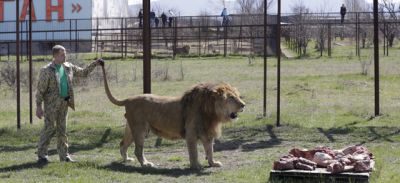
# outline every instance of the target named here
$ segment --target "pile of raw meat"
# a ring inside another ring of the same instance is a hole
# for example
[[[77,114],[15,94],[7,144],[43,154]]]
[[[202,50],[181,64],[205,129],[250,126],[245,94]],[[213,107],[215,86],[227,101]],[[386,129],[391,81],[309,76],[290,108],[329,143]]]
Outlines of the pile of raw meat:
[[[295,148],[290,150],[289,154],[281,157],[279,161],[275,161],[273,167],[274,170],[292,170],[290,169],[308,170],[312,171],[316,168],[326,168],[327,171],[332,173],[351,172],[369,172],[373,169],[374,163],[374,158],[372,153],[368,151],[368,149],[362,146],[351,146],[340,150],[334,150],[327,147],[318,147],[311,150],[303,150]]]

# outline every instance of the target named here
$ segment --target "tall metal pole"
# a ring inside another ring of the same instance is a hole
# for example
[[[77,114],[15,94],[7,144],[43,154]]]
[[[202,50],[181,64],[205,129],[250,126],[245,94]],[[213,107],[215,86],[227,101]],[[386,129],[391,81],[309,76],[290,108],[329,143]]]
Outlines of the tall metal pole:
[[[267,94],[266,96],[267,90],[267,0],[264,0],[264,73],[263,90],[263,117],[266,117],[267,99]]]
[[[281,81],[281,45],[280,47],[281,39],[281,0],[278,0],[278,6],[277,25],[277,38],[276,43],[277,41],[277,118],[276,125],[279,126],[280,126],[280,103]]]
[[[359,42],[358,37],[359,39],[358,34],[358,29],[359,31],[358,26],[358,13],[355,13],[356,20],[355,25],[355,29],[356,37],[355,35],[356,41],[356,49],[355,47],[356,51],[356,56],[359,56],[358,52],[359,48],[358,50],[359,45],[358,47]]]
[[[33,116],[32,111],[32,74],[32,10],[31,12],[32,6],[32,0],[29,0],[29,37],[28,48],[29,66],[29,107],[30,123],[31,125],[33,121],[32,116]]]
[[[123,33],[124,35],[123,28],[123,22],[124,18],[121,18],[120,21],[121,21],[120,26],[120,34],[121,38],[120,36],[121,49],[120,47],[121,51],[121,59],[125,58],[124,57],[124,40],[123,36],[124,38]]]
[[[151,93],[151,39],[150,16],[149,18],[150,12],[150,0],[143,0],[143,51],[143,92],[146,93]]]
[[[20,105],[20,54],[20,27],[19,8],[19,0],[16,0],[16,77],[17,95],[17,129],[20,129],[21,127]]]
[[[178,34],[177,29],[177,19],[175,16],[173,19],[173,38],[174,36],[173,40],[174,38],[173,45],[173,60],[175,60],[176,56],[177,52],[176,54],[177,44],[177,32]]]
[[[328,56],[331,57],[331,39],[332,41],[331,34],[331,23],[328,23]]]
[[[359,59],[361,58],[361,54],[360,50],[361,52],[360,45],[360,25],[361,27],[360,22],[360,14],[361,13],[357,12],[357,52]]]
[[[227,29],[228,27],[227,23],[224,23],[224,57],[228,56],[227,55],[227,31],[228,33]]]
[[[383,26],[383,54],[385,57],[386,53],[386,36],[387,34],[386,27],[387,29],[386,24],[384,21]]]
[[[386,56],[389,56],[389,41],[387,38],[386,45]],[[388,31],[388,24],[386,24],[386,33],[385,34],[389,36]]]
[[[379,27],[378,20],[378,0],[374,0],[373,2],[374,22],[374,66],[375,90],[375,116],[379,116],[380,115],[379,98],[379,42],[378,25]]]
[[[78,53],[78,28],[77,23],[78,25],[78,19],[75,19],[75,40],[74,38],[75,46],[75,53]],[[54,38],[54,31],[53,33],[53,40]]]

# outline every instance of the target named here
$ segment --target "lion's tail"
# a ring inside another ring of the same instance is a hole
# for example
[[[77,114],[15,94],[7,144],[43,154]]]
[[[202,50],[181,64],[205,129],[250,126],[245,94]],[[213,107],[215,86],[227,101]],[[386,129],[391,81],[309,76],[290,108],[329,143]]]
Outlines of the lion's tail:
[[[124,106],[124,101],[117,100],[115,97],[113,97],[109,88],[106,76],[106,74],[104,66],[102,66],[103,76],[104,81],[105,91],[109,100],[114,104],[118,106]]]

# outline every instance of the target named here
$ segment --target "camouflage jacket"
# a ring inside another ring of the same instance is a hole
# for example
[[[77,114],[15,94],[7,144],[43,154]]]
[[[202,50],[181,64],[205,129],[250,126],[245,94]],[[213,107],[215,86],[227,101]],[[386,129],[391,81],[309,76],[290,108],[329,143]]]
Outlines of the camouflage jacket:
[[[36,92],[36,105],[41,107],[42,102],[44,102],[45,108],[50,106],[54,101],[60,98],[59,92],[60,88],[60,82],[58,74],[56,70],[55,64],[52,62],[41,68],[37,85]],[[75,110],[74,100],[73,85],[72,81],[74,76],[83,77],[87,77],[90,72],[92,72],[97,65],[95,61],[84,68],[81,68],[68,62],[64,62],[63,66],[68,79],[68,93],[69,97],[68,102],[68,106],[74,110]]]

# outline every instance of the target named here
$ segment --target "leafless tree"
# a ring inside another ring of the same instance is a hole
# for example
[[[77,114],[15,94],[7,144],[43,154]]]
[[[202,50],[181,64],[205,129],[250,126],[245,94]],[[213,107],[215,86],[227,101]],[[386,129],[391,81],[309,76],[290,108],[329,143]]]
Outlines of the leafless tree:
[[[237,10],[238,13],[242,15],[240,18],[240,24],[244,23],[250,25],[259,25],[263,24],[263,20],[262,15],[264,12],[264,0],[236,0]],[[262,35],[263,31],[262,27],[257,28],[251,27],[247,27],[242,30],[242,28],[239,34],[241,36],[245,35],[251,37],[258,37]],[[250,39],[250,43],[251,47],[250,49],[251,55],[255,50],[255,39]],[[267,13],[271,6],[274,1],[272,0],[267,0]]]
[[[313,26],[315,33],[315,39],[317,43],[316,46],[317,50],[320,52],[320,56],[322,56],[325,50],[328,39],[328,21],[327,23],[328,18],[328,14],[325,13],[326,5],[327,4],[326,0],[325,1],[325,6],[322,7],[317,15],[318,16],[314,16],[314,19],[318,21],[320,23],[317,25]]]
[[[226,0],[219,0],[220,2],[223,6],[224,7],[226,7]]]
[[[0,72],[0,76],[3,83],[4,83],[11,88],[13,88],[15,86],[16,76],[16,70],[14,66],[13,64],[12,66],[12,62],[7,62],[1,67]]]
[[[347,14],[347,19],[357,19],[356,15],[358,14],[358,18],[361,20],[371,20],[372,18],[372,14],[368,13],[364,13],[367,12],[372,11],[370,4],[367,3],[366,0],[344,0],[344,3],[347,8],[348,13]],[[361,38],[362,48],[366,48],[364,47],[368,46],[367,43],[372,41],[372,39],[368,39],[369,35],[372,35],[372,30],[370,25],[362,24],[361,24],[359,28],[359,34],[361,34]],[[355,34],[350,35],[355,31],[352,31],[354,27],[355,26],[349,25],[347,27],[348,31],[347,29],[348,34],[354,38],[358,35]]]
[[[320,52],[320,56],[322,56],[324,51],[325,51],[327,39],[328,35],[327,37],[328,32],[327,29],[327,24],[323,23],[319,23],[321,24],[316,25],[315,30],[315,39],[317,44],[316,45],[316,49]],[[319,22],[324,22],[325,15],[321,15],[318,17],[321,21]]]
[[[290,37],[294,38],[296,40],[297,46],[300,50],[300,55],[304,56],[305,55],[307,54],[307,50],[308,44],[311,40],[313,34],[310,30],[312,27],[304,23],[311,19],[310,10],[309,8],[305,6],[304,2],[300,0],[291,7],[291,10],[294,14],[293,18],[296,23],[292,28],[290,32]]]
[[[254,5],[256,1],[257,0],[239,0],[235,1],[237,2],[239,10],[238,11],[242,14],[255,14],[254,9]]]
[[[384,22],[383,26],[381,23],[380,29],[381,31],[384,35],[388,42],[388,46],[391,47],[393,46],[393,43],[396,36],[399,32],[397,23],[392,23],[398,21],[398,15],[397,15],[400,8],[399,4],[394,2],[393,0],[382,0],[380,4],[379,5],[380,18],[382,22]]]
[[[262,14],[264,10],[264,0],[236,0],[236,2],[238,5],[238,12],[242,14]],[[274,1],[272,0],[267,0],[267,10],[270,9],[271,6]]]
[[[7,61],[9,62],[0,63],[0,79],[1,83],[6,85],[7,86],[11,89],[15,89],[16,81],[16,74],[17,74],[15,65],[13,64],[16,62]],[[29,72],[27,68],[21,68],[20,71],[20,81],[21,87],[25,87],[28,88],[29,86]],[[37,82],[35,77],[32,77],[33,83]],[[36,75],[36,71],[34,69],[32,75]]]
[[[168,12],[171,12],[175,14],[174,16],[178,16],[180,14],[180,10],[178,8],[174,7],[164,6],[159,2],[156,2],[152,3],[152,11],[154,11],[159,19],[161,25],[159,26],[162,26],[162,22],[161,15],[163,13],[167,15],[167,17],[168,17],[173,16]],[[158,31],[161,31],[162,37],[164,41],[165,45],[165,46],[168,50],[170,44],[169,40],[173,35],[171,29],[162,29]],[[168,18],[167,19],[167,21],[169,21]]]
[[[197,31],[201,31],[198,33],[200,37],[198,38],[200,39],[199,42],[203,42],[203,44],[198,46],[203,47],[203,54],[206,54],[206,50],[208,53],[209,41],[209,37],[208,39],[210,32],[209,27],[212,20],[209,16],[210,16],[210,13],[206,10],[205,10],[200,13],[199,25],[201,28]],[[199,54],[201,54],[200,51]],[[200,38],[201,36],[201,40]]]
[[[344,0],[344,3],[348,12],[361,12],[366,11],[364,10],[368,9],[368,5],[369,7],[368,2],[367,4],[365,0]]]

